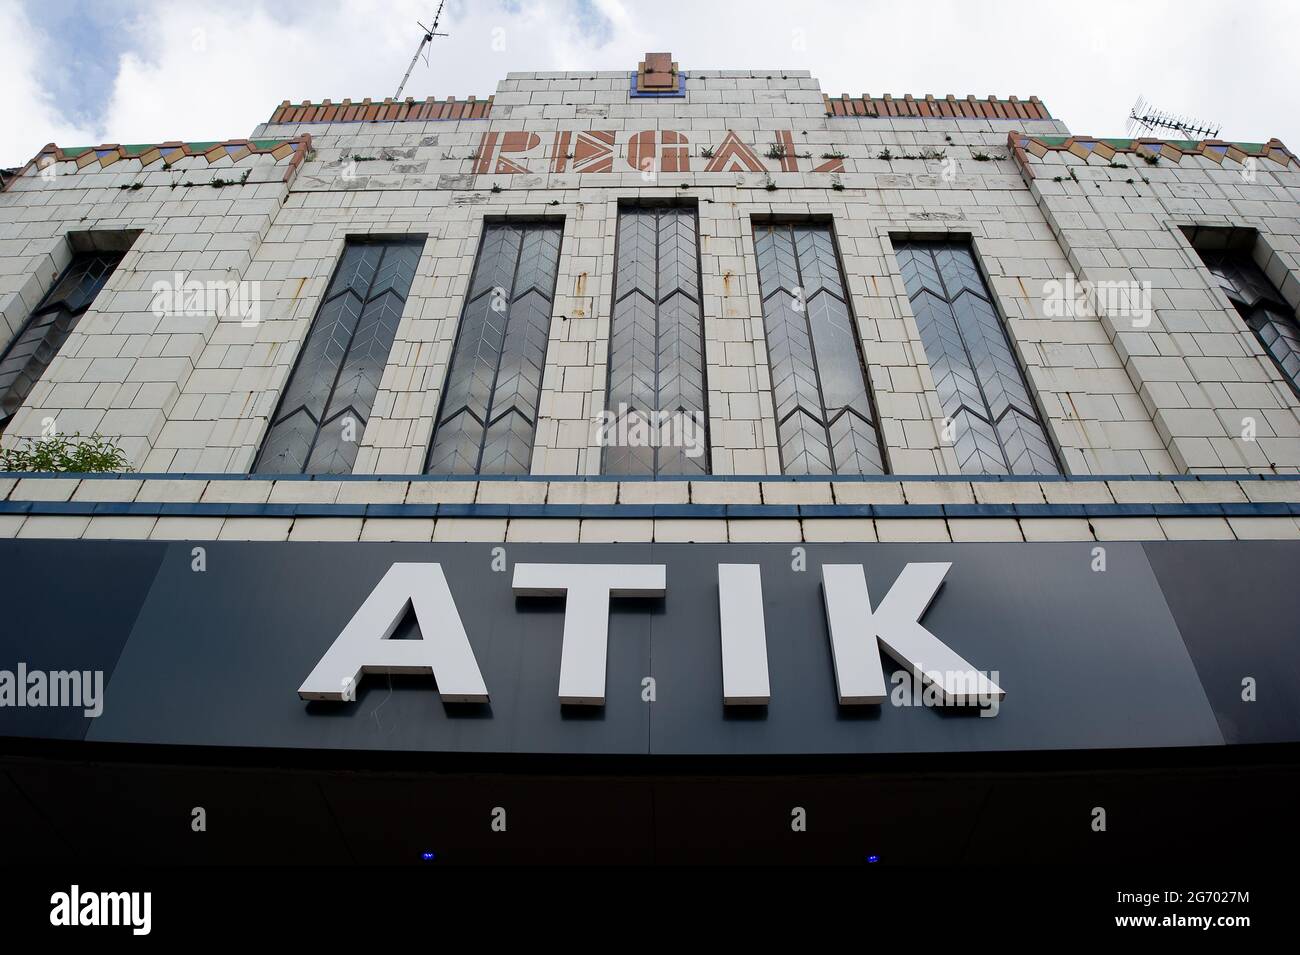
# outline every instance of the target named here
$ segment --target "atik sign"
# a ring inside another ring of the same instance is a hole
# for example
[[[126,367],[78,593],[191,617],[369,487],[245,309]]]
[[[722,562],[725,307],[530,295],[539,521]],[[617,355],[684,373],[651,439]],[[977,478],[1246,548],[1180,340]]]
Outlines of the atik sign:
[[[489,693],[441,565],[435,562],[393,563],[297,691],[303,700],[352,701],[365,674],[432,675],[445,702],[488,702]],[[840,705],[880,705],[887,697],[880,650],[924,680],[941,705],[990,706],[1004,699],[1004,691],[919,623],[942,584],[951,563],[908,563],[873,610],[862,564],[822,564],[822,596]],[[666,568],[664,564],[517,563],[512,586],[515,597],[561,597],[566,599],[558,694],[560,703],[597,706],[605,703],[610,600],[621,598],[666,597]],[[728,705],[765,704],[770,700],[767,647],[759,564],[717,564],[723,702]],[[390,639],[407,614],[413,611],[423,639]]]

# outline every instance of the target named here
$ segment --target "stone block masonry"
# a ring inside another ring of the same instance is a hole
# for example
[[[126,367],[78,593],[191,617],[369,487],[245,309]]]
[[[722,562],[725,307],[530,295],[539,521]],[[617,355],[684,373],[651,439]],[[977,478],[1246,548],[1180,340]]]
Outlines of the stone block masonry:
[[[1256,236],[1255,257],[1294,311],[1300,304],[1300,166],[1283,144],[1171,144],[1075,138],[1037,97],[827,96],[808,72],[696,70],[664,53],[622,72],[509,73],[489,98],[281,103],[248,142],[46,149],[0,192],[0,335],[12,339],[77,248],[130,239],[125,258],[2,436],[5,447],[46,427],[118,436],[135,469],[152,474],[241,475],[252,466],[348,237],[422,235],[425,244],[360,443],[354,475],[411,476],[422,472],[485,221],[546,218],[562,223],[563,236],[530,465],[568,506],[620,508],[644,539],[690,539],[693,520],[704,540],[761,534],[765,516],[776,539],[1071,539],[1115,533],[1154,534],[1294,534],[1292,514],[1206,514],[1196,527],[1174,523],[1197,515],[1014,513],[993,523],[943,507],[1190,506],[1164,480],[1132,481],[1103,501],[1016,496],[1036,483],[940,484],[907,479],[958,473],[952,428],[893,249],[900,240],[949,239],[969,245],[1063,471],[1100,495],[1109,476],[1300,474],[1300,400],[1199,259],[1188,230],[1224,228]],[[697,212],[710,474],[725,479],[665,500],[641,487],[605,500],[599,440],[593,422],[605,406],[620,204],[689,203]],[[783,469],[753,233],[767,222],[790,219],[830,224],[891,479],[883,483],[769,484]],[[475,532],[600,540],[615,530],[580,517],[448,513],[412,531],[394,526],[401,514],[337,515],[323,532],[386,540]],[[256,322],[231,314],[156,315],[153,289],[176,276],[255,289]],[[147,533],[135,524],[165,515],[49,514],[3,515],[13,533]],[[208,534],[310,535],[309,516],[193,514]],[[1145,289],[1150,307],[1138,317],[1060,299],[1069,282]],[[413,484],[402,500],[363,502],[402,508],[475,505],[472,475],[468,484]],[[654,507],[791,507],[794,516],[671,515]],[[232,505],[315,503],[313,481],[279,483],[270,501],[222,500]],[[1285,504],[1286,481],[1243,482],[1248,504]],[[860,517],[810,507],[940,508]],[[544,501],[484,503],[487,507],[553,506]]]

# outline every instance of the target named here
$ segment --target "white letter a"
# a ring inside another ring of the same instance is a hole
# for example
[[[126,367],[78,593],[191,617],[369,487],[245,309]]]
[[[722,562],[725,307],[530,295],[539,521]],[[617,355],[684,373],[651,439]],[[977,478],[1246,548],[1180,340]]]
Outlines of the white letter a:
[[[297,691],[303,700],[354,700],[357,686],[365,673],[434,675],[440,696],[446,702],[487,702],[488,693],[443,572],[439,563],[394,563]],[[423,638],[418,640],[393,640],[389,639],[412,606]]]

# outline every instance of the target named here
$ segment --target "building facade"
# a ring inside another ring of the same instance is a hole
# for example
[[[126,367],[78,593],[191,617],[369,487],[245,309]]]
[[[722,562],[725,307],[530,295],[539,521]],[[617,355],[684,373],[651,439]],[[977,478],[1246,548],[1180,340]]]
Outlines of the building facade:
[[[1075,614],[1079,634],[1163,633],[1176,690],[1128,707],[1104,692],[1118,722],[1089,734],[1065,724],[962,741],[948,721],[934,738],[861,743],[822,727],[757,744],[720,725],[697,750],[688,730],[648,752],[711,753],[1102,749],[1300,742],[1294,649],[1268,636],[1294,631],[1295,598],[1284,580],[1300,536],[1300,161],[1283,144],[1103,139],[1074,135],[1036,98],[828,96],[808,72],[686,69],[653,53],[633,71],[509,74],[489,99],[280,104],[246,141],[43,149],[0,193],[0,369],[6,449],[50,433],[110,436],[127,454],[131,474],[0,476],[0,528],[13,567],[50,553],[115,564],[123,541],[158,542],[139,580],[228,553],[273,575],[266,542],[303,542],[312,562],[350,567],[351,608],[416,544],[442,562],[492,560],[668,562],[668,607],[697,554],[764,567],[761,584],[710,576],[693,609],[723,628],[723,662],[708,656],[709,680],[738,681],[717,705],[776,705],[781,675],[730,669],[740,630],[812,627],[821,653],[829,627],[838,707],[881,701],[854,693],[834,631],[833,591],[846,621],[863,620],[913,559],[951,562],[944,592],[969,620],[1002,595],[1002,630],[1042,638],[1067,624],[1014,618],[1013,601]],[[126,718],[115,730],[68,729],[75,739],[251,746],[257,741],[178,720],[175,736]],[[564,705],[599,703],[614,717],[616,684],[639,714],[648,677],[672,695],[648,659],[617,663],[612,616],[606,696],[559,692]],[[643,743],[571,736],[573,721],[542,740],[468,744],[484,752],[643,752]],[[1251,663],[1208,686],[1213,627],[1246,627]],[[810,560],[806,617],[789,617],[776,572]],[[864,603],[816,566],[866,560],[874,600]],[[361,733],[342,747],[454,750],[446,740],[373,741]],[[997,722],[1004,726],[1017,694],[1052,669],[1024,660]],[[353,613],[341,611],[318,622],[313,664]],[[1269,602],[1233,617],[1223,608],[1254,587],[1272,586]],[[358,565],[342,541],[393,546]],[[1268,671],[1273,701],[1237,698]],[[553,698],[560,630],[552,654],[537,665]],[[205,598],[227,609],[252,579]],[[515,581],[514,597],[567,591]],[[1154,714],[1187,704],[1185,719],[1165,726]],[[279,746],[334,746],[307,733]],[[491,652],[466,621],[480,664]],[[562,671],[581,685],[582,666],[565,658]],[[356,672],[409,672],[391,662]],[[893,660],[923,667],[896,645]]]

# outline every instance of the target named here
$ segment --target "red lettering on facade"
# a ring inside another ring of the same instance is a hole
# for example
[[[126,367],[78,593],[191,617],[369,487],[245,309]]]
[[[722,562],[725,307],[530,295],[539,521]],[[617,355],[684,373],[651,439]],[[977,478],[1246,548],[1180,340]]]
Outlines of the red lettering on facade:
[[[778,132],[775,152],[779,155],[781,171],[786,172],[792,172],[797,171],[797,161],[791,130],[783,130]]]
[[[573,171],[577,173],[590,173],[611,172],[613,168],[613,150],[615,138],[615,132],[594,130],[578,132],[573,154]]]
[[[551,173],[606,173],[614,171],[617,133],[605,130],[566,131],[554,132],[547,167]],[[643,173],[685,173],[691,171],[689,139],[686,134],[673,130],[643,130],[630,135],[623,155],[629,167]],[[541,142],[538,134],[525,131],[483,133],[473,167],[474,174],[513,174],[530,172],[525,159]],[[711,173],[766,172],[769,166],[752,147],[741,140],[735,132],[728,130],[702,171]],[[777,160],[781,172],[798,172],[799,162],[792,130],[777,130],[768,158]],[[812,172],[835,173],[845,171],[842,158],[832,158],[814,167]]]
[[[765,168],[758,156],[749,146],[740,141],[734,132],[728,131],[704,171],[708,172],[765,172]]]
[[[662,171],[666,173],[690,172],[689,156],[690,158],[688,140],[685,134],[667,130],[661,132],[662,146],[661,163]]]
[[[541,142],[537,134],[524,131],[515,131],[502,133],[484,133],[474,167],[475,174],[484,174],[492,171],[498,174],[508,174],[527,173],[529,168],[520,161],[504,157],[508,153],[516,155],[529,152]]]

